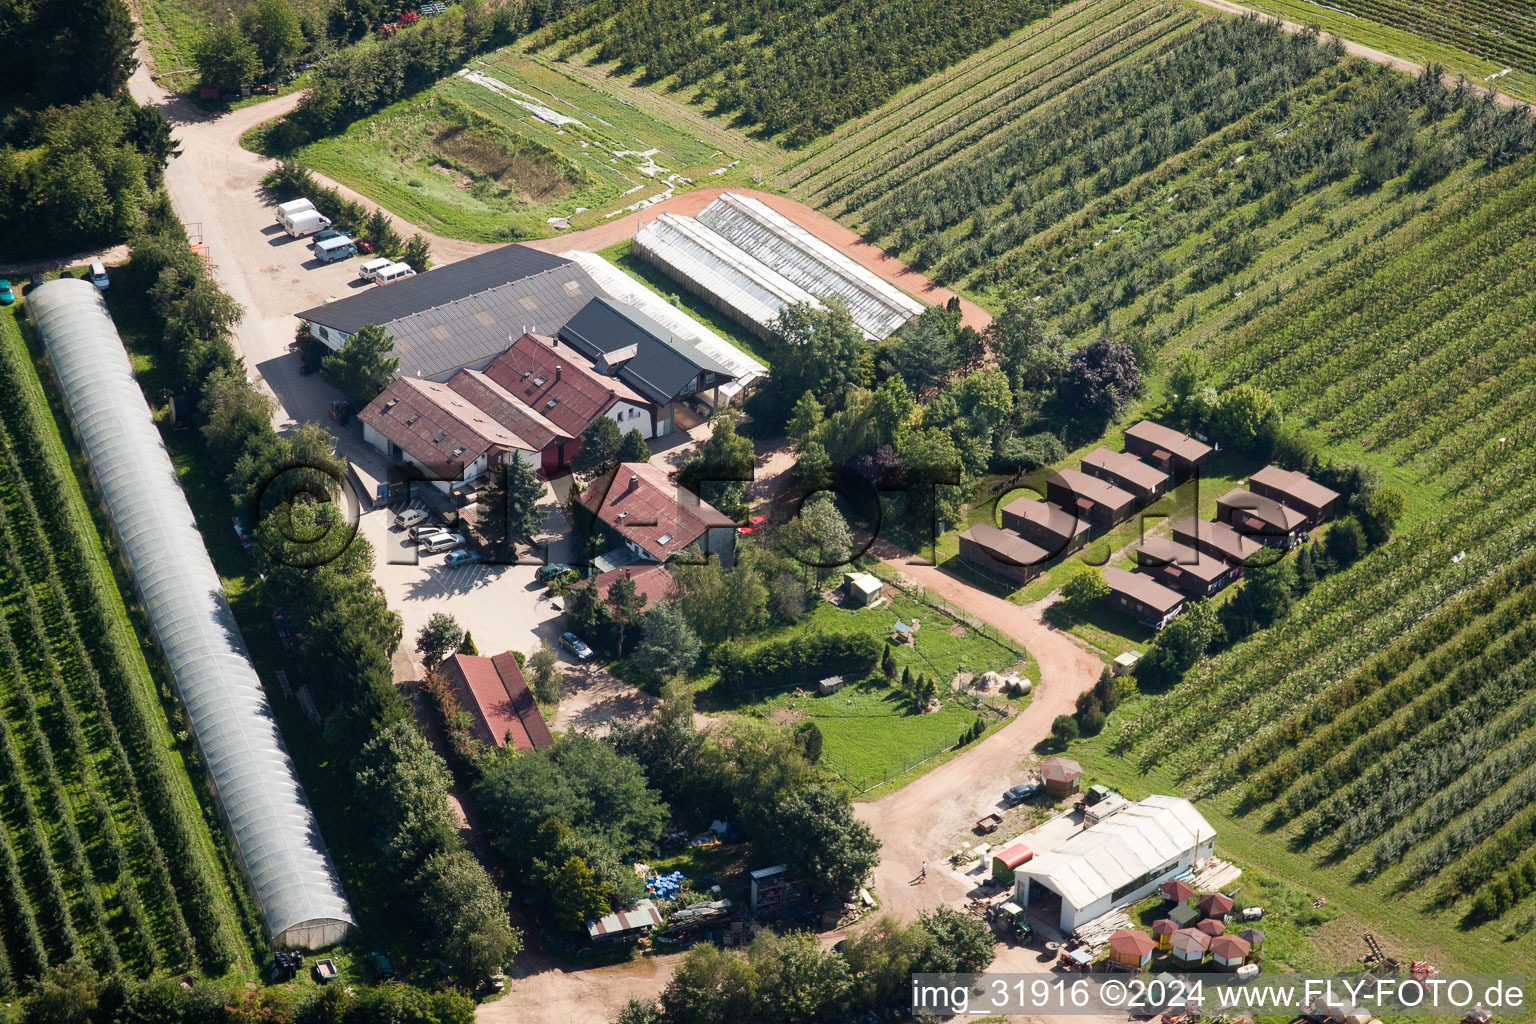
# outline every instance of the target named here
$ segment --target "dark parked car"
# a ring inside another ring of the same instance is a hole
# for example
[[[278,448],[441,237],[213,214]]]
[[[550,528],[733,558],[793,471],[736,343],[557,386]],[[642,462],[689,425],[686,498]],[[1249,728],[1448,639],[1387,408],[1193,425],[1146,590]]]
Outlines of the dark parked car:
[[[1041,792],[1042,787],[1036,783],[1028,783],[1012,787],[1003,794],[1003,801],[1010,807],[1032,799]]]
[[[593,657],[593,652],[581,639],[571,632],[565,632],[560,635],[560,644],[574,656],[578,661],[587,661]]]
[[[565,578],[574,572],[570,566],[560,563],[549,563],[538,568],[535,574],[537,581],[545,583],[550,583]]]

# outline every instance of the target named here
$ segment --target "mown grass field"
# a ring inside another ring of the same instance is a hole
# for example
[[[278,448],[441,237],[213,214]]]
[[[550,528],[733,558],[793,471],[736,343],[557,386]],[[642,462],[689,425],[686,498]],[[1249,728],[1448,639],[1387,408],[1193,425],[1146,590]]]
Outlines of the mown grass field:
[[[1038,678],[1028,656],[956,621],[936,609],[906,597],[888,586],[885,603],[876,608],[844,609],[818,599],[801,622],[766,632],[755,640],[777,639],[809,630],[862,633],[882,638],[890,637],[896,621],[920,622],[914,644],[891,647],[899,669],[931,676],[946,696],[942,709],[921,714],[876,672],[862,680],[850,679],[842,692],[824,697],[814,696],[814,686],[774,686],[749,694],[725,694],[707,690],[700,694],[701,708],[714,715],[717,711],[785,721],[814,720],[824,735],[823,761],[857,789],[866,790],[887,781],[905,783],[936,763],[931,762],[910,774],[903,774],[907,768],[954,745],[962,731],[970,726],[978,714],[961,698],[948,696],[947,687],[957,674],[1009,669],[1030,678]],[[1007,720],[988,713],[989,726]],[[700,679],[699,685],[711,684],[713,679]]]
[[[263,944],[255,912],[204,789],[202,804],[188,767],[196,760],[179,725],[179,711],[150,671],[56,419],[12,308],[0,316],[0,371],[6,396],[0,412],[0,530],[5,568],[0,579],[0,753],[6,795],[0,825],[0,980],[10,992],[27,987],[47,966],[78,956],[102,969],[146,975],[154,971],[250,974],[254,970],[252,943]]]
[[[577,227],[600,222],[604,215],[686,184],[677,179],[710,178],[712,185],[739,179],[735,155],[556,66],[506,49],[475,63],[469,76],[449,76],[427,91],[352,125],[342,134],[311,143],[296,154],[296,160],[373,197],[395,213],[440,235],[490,242],[551,235],[568,222]]]

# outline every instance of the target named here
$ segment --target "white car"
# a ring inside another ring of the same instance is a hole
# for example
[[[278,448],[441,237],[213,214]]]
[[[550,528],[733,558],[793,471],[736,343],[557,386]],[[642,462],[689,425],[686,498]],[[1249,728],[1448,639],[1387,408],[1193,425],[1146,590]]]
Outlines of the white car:
[[[427,513],[419,509],[413,508],[408,508],[394,515],[394,526],[399,529],[408,529],[424,521],[427,517]]]
[[[465,543],[464,538],[457,533],[436,533],[418,542],[420,548],[432,554],[448,551],[461,546]]]
[[[89,278],[92,284],[100,290],[107,290],[110,286],[110,281],[106,270],[103,264],[99,262],[92,262],[89,268]]]

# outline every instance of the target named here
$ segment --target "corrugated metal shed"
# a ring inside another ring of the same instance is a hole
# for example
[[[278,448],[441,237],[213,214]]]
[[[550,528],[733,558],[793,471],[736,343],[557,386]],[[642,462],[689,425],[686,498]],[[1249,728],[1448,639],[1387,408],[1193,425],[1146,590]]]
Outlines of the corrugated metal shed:
[[[924,305],[754,197],[726,192],[711,203],[695,218],[727,241],[808,293],[820,297],[835,295],[842,298],[859,327],[878,340],[888,337],[924,311]]]
[[[44,284],[32,292],[29,303],[67,407],[119,541],[123,557],[169,669],[224,818],[275,945],[316,948],[342,940],[355,924],[272,712],[176,474],[99,291],[86,281],[66,278]]]
[[[655,402],[664,404],[685,393],[691,393],[691,385],[700,373],[713,373],[724,379],[732,376],[729,369],[680,338],[633,306],[600,296],[588,303],[559,330],[559,337],[597,364]]]
[[[1188,800],[1155,794],[1125,808],[1094,827],[1074,834],[1056,850],[1040,853],[1019,872],[1043,880],[1074,907],[1082,909],[1113,893],[1117,888],[1160,867],[1197,848],[1200,843],[1214,836],[1214,830]]]
[[[593,940],[618,937],[630,932],[652,928],[660,924],[662,919],[659,911],[650,899],[640,899],[632,910],[615,912],[596,921],[588,922],[587,929],[590,936]]]
[[[390,285],[370,288],[353,295],[298,313],[298,317],[312,323],[320,323],[348,334],[354,333],[365,324],[389,324],[422,310],[444,305],[509,283],[526,279],[570,263],[564,258],[520,245],[513,244],[410,277]]]

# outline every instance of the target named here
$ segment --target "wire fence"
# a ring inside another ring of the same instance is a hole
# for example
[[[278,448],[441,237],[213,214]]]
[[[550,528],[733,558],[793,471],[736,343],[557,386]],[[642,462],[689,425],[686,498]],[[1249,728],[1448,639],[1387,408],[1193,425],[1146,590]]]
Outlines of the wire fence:
[[[962,624],[1002,647],[1020,660],[1028,656],[1026,649],[1014,639],[984,620],[921,585],[895,575],[882,575],[883,581],[909,597],[938,611]]]

